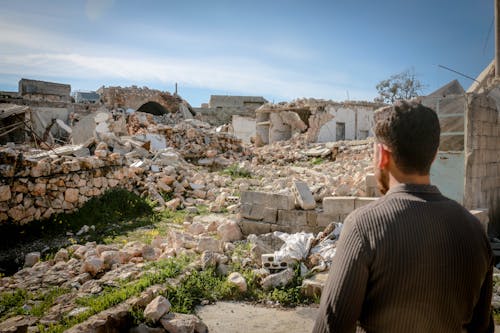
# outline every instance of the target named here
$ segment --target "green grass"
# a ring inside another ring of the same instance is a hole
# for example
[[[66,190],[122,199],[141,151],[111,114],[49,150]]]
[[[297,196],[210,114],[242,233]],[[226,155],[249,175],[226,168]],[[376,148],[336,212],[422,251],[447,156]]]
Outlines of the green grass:
[[[319,165],[325,162],[325,160],[324,159],[320,157],[317,157],[311,160],[311,162],[312,165]]]
[[[90,317],[96,314],[121,303],[130,298],[138,295],[147,288],[153,285],[163,283],[169,279],[178,276],[185,268],[192,258],[183,255],[183,257],[167,259],[151,263],[145,267],[147,271],[143,276],[136,280],[132,281],[123,281],[119,287],[107,287],[98,295],[85,297],[76,299],[75,303],[83,307],[88,307],[88,310],[72,318],[64,317],[59,324],[46,327],[39,325],[40,332],[53,333],[62,332],[67,329],[84,321]],[[132,311],[138,311],[137,309]]]
[[[231,176],[232,179],[241,178],[252,178],[252,175],[250,171],[242,167],[241,167],[237,164],[233,164],[227,168],[222,171],[222,174]]]
[[[29,315],[38,317],[42,317],[48,309],[53,306],[55,299],[59,296],[68,293],[69,290],[58,288],[53,288],[43,292],[31,293],[24,290],[18,289],[13,292],[5,292],[0,294],[0,322],[14,315]]]

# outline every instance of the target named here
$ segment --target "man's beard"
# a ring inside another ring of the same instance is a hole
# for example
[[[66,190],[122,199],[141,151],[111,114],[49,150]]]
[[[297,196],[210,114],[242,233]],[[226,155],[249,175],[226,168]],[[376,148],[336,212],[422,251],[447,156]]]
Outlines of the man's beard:
[[[377,186],[380,192],[384,195],[389,189],[389,173],[385,170],[377,168],[375,168],[375,175],[377,182]]]

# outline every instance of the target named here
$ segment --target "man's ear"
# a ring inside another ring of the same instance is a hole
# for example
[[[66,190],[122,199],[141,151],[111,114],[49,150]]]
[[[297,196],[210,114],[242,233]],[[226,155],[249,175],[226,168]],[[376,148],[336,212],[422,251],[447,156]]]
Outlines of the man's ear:
[[[377,146],[379,158],[377,167],[380,169],[386,169],[388,168],[391,156],[391,152],[389,148],[383,144],[379,143],[378,142]]]

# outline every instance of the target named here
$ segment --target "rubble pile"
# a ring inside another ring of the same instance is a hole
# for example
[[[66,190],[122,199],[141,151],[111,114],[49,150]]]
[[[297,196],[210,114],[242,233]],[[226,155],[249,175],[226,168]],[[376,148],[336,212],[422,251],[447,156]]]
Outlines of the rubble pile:
[[[311,234],[289,235],[277,233],[250,237],[245,241],[235,220],[214,215],[195,217],[192,222],[185,222],[183,227],[177,226],[172,228],[168,234],[156,236],[149,245],[135,241],[124,244],[98,244],[92,242],[81,245],[76,244],[59,250],[52,259],[40,262],[40,253],[31,253],[26,256],[25,267],[12,276],[0,278],[0,292],[14,291],[20,289],[32,292],[43,293],[51,290],[55,287],[65,291],[45,313],[41,318],[23,316],[11,318],[0,324],[0,328],[41,325],[46,326],[58,324],[65,318],[70,318],[86,311],[85,306],[79,304],[76,299],[100,294],[111,287],[116,287],[125,281],[135,281],[143,276],[155,273],[155,268],[147,263],[184,255],[192,255],[197,257],[176,280],[170,280],[164,284],[150,286],[143,292],[114,307],[88,318],[85,322],[71,328],[71,332],[98,331],[107,325],[123,325],[126,318],[121,315],[134,307],[136,311],[142,308],[145,317],[164,326],[167,331],[173,331],[163,322],[179,315],[170,312],[170,302],[164,296],[169,284],[181,283],[182,276],[193,270],[203,270],[213,267],[242,292],[247,291],[247,281],[239,272],[233,271],[233,267],[244,267],[254,270],[261,287],[266,290],[288,284],[294,276],[293,266],[272,270],[268,269],[262,264],[263,253],[275,252],[276,260],[290,262],[305,261],[316,264],[314,270],[326,270],[325,260],[331,262],[331,258],[323,255],[319,250],[326,241],[331,252],[337,234],[329,232],[335,229],[333,225],[315,238]],[[243,254],[235,251],[237,244],[249,242],[251,246],[250,252]],[[297,257],[297,245],[302,253]],[[27,302],[27,309],[35,305]],[[305,285],[304,293],[311,288]],[[303,266],[304,273],[310,270]],[[206,332],[200,328],[199,332]]]
[[[366,196],[371,194],[367,192],[365,181],[366,175],[373,172],[372,158],[373,148],[373,143],[372,139],[353,141],[343,141],[320,144],[307,143],[303,135],[287,141],[282,141],[254,149],[254,157],[250,166],[254,171],[257,177],[262,177],[266,179],[261,190],[266,191],[288,192],[292,189],[294,180],[301,180],[309,185],[316,201],[320,201],[326,196]]]

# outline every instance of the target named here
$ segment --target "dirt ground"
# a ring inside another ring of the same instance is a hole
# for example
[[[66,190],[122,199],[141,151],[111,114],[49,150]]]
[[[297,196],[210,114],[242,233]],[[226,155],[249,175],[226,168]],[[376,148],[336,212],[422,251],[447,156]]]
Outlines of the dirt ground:
[[[317,314],[318,308],[313,306],[309,307],[298,307],[294,309],[280,309],[242,303],[228,302],[218,302],[213,305],[204,306],[196,308],[196,313],[208,327],[210,333],[252,333],[256,332],[263,333],[311,332]],[[500,333],[500,326],[495,326],[495,332]]]
[[[267,333],[311,332],[318,309],[314,306],[306,307],[297,307],[293,309],[284,309],[272,308],[242,303],[228,302],[218,302],[213,305],[198,307],[196,313],[208,327],[210,333],[254,333],[254,332]]]

